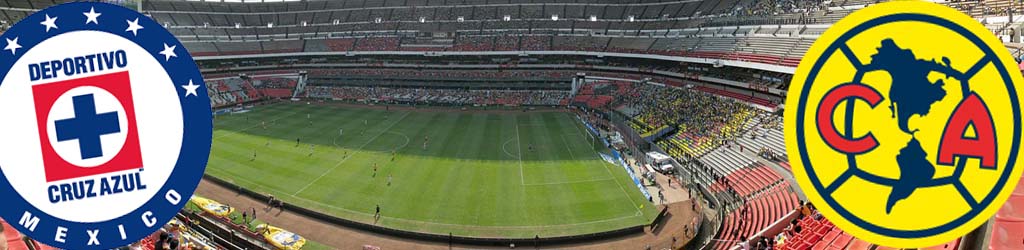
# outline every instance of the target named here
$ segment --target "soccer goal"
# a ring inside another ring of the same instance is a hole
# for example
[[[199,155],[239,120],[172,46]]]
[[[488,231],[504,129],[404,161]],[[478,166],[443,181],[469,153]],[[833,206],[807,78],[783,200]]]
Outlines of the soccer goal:
[[[587,142],[591,149],[597,152],[601,152],[605,150],[605,146],[601,141],[599,135],[596,135],[594,132],[587,128],[581,123],[577,125],[584,138]]]

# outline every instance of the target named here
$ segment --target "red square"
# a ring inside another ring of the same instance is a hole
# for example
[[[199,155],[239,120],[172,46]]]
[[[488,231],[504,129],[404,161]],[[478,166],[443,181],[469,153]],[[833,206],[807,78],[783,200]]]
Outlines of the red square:
[[[46,178],[47,182],[51,182],[127,170],[143,168],[134,109],[130,80],[128,71],[114,73],[37,85],[32,86],[36,110],[38,128]],[[111,160],[98,166],[88,168],[77,166],[64,160],[54,149],[49,139],[47,119],[51,108],[60,96],[72,89],[83,86],[89,86],[103,89],[116,97],[124,109],[127,120],[127,133],[125,142],[120,151]]]

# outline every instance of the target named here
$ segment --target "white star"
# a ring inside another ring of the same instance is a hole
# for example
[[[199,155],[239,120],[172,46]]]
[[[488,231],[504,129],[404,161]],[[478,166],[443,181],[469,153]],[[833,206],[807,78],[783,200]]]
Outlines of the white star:
[[[93,10],[95,9],[91,7],[90,12],[86,12],[82,13],[87,17],[86,25],[87,24],[91,22],[98,24],[98,20],[97,18],[103,13],[97,13]]]
[[[128,24],[128,29],[127,27],[126,32],[133,32],[137,37],[137,34],[138,30],[143,29],[143,26],[139,25],[138,23],[139,19],[137,17],[134,21],[126,20]]]
[[[22,46],[18,44],[18,37],[16,37],[12,40],[13,39],[7,39],[5,38],[7,42],[7,44],[4,50],[10,50],[12,53],[12,55],[15,54],[17,49],[22,48]]]
[[[158,53],[165,56],[165,61],[170,61],[168,60],[172,57],[177,57],[177,56],[174,51],[175,47],[176,49],[176,45],[174,46],[168,46],[165,42],[164,45],[164,50]]]
[[[45,14],[45,21],[41,22],[40,23],[40,24],[45,26],[47,33],[52,27],[52,29],[56,29],[58,28],[55,22],[59,18],[57,17],[51,17],[47,14],[46,16]]]
[[[190,80],[188,85],[182,85],[180,86],[186,90],[185,98],[186,97],[190,96],[188,95],[198,96],[197,89],[201,86],[199,85],[194,85],[192,80]]]

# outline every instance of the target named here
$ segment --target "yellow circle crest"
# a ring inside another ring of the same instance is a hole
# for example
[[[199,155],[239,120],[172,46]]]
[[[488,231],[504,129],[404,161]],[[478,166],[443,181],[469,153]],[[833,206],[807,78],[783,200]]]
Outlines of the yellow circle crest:
[[[976,20],[951,8],[933,3],[914,1],[897,1],[873,5],[853,13],[833,25],[809,49],[796,71],[788,95],[785,114],[787,149],[798,184],[825,217],[849,234],[876,244],[895,247],[925,247],[941,244],[965,235],[993,216],[1010,195],[1021,175],[1021,90],[1022,76],[1009,52],[995,36]]]

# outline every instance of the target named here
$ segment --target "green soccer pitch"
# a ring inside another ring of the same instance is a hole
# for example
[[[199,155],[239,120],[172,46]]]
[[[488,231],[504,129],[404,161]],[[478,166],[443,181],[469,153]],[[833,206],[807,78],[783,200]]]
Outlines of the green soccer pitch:
[[[207,173],[258,192],[267,193],[293,204],[351,220],[402,230],[436,234],[476,237],[524,238],[576,235],[607,231],[651,223],[657,211],[643,196],[623,168],[602,160],[585,127],[570,113],[552,112],[389,110],[296,103],[281,103],[256,107],[250,112],[216,116],[212,151]],[[375,222],[374,213],[377,204],[381,209],[381,219]]]

